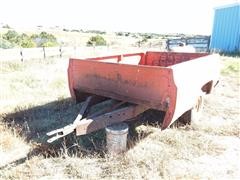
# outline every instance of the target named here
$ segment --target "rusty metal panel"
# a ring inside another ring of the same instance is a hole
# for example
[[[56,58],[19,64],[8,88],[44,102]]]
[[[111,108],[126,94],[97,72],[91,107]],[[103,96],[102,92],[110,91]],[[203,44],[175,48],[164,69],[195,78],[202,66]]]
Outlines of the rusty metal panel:
[[[167,52],[147,52],[145,56],[145,61],[143,65],[158,66],[166,67],[174,65],[180,63],[195,59],[201,57],[208,55],[208,53],[191,53]]]
[[[96,61],[71,59],[70,61],[69,74],[69,82],[71,91],[74,95],[74,90],[76,90],[81,93],[81,92],[85,92],[102,96],[108,97],[119,100],[143,105],[153,108],[161,110],[166,110],[168,105],[166,104],[168,100],[167,99],[173,91],[175,87],[173,80],[172,74],[172,70],[168,68],[149,66],[148,67],[139,65],[130,65],[113,63],[109,63]]]

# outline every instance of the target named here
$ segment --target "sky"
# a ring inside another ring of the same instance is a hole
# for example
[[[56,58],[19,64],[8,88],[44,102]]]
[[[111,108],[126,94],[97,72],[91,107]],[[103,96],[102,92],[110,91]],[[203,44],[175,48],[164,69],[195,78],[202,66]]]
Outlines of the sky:
[[[211,34],[212,25],[213,23],[214,7],[227,3],[238,2],[240,0],[164,0],[166,1],[160,0],[0,0],[0,23],[8,24],[13,27],[29,28],[40,25],[50,27],[58,26],[66,28],[85,29],[95,29],[109,31],[151,32],[160,33],[175,33],[198,34]]]

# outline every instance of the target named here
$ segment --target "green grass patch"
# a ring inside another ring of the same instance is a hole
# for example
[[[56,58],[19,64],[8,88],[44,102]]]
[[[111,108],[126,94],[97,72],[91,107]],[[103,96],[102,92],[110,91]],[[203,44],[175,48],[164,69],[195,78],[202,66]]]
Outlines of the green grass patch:
[[[224,60],[224,66],[222,70],[221,69],[221,74],[224,75],[239,75],[240,73],[240,58],[231,58],[233,59]]]

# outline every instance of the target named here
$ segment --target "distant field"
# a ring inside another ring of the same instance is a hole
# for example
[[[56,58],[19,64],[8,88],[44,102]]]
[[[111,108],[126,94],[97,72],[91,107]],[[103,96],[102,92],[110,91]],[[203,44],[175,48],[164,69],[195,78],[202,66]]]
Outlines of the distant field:
[[[84,137],[69,136],[51,145],[46,143],[46,132],[71,123],[76,116],[80,106],[75,104],[70,98],[67,80],[67,72],[68,58],[56,58],[29,60],[23,62],[17,61],[1,62],[0,67],[0,156],[0,179],[64,179],[68,178],[97,179],[103,178],[108,179],[154,179],[158,178],[171,179],[240,179],[239,163],[240,155],[240,97],[239,93],[240,89],[240,58],[235,58],[222,56],[220,82],[212,95],[206,98],[203,117],[198,123],[178,128],[170,128],[161,132],[157,126],[139,126],[136,134],[129,139],[129,151],[122,156],[116,157],[109,157],[104,150],[105,143],[103,130]]]
[[[144,34],[140,35],[139,33],[123,33],[125,32],[119,33],[122,35],[119,35],[115,32],[110,32],[98,33],[83,31],[76,32],[76,30],[64,30],[60,28],[49,28],[41,27],[43,28],[38,27],[40,28],[26,29],[12,29],[0,28],[0,34],[4,34],[5,33],[9,30],[14,30],[18,32],[19,34],[22,33],[26,33],[27,35],[38,34],[44,31],[45,32],[52,34],[56,37],[58,41],[62,46],[71,47],[81,47],[86,46],[87,41],[88,41],[91,36],[95,36],[97,34],[103,37],[106,41],[108,46],[127,47],[125,46],[131,47],[138,46],[138,42],[144,39]],[[152,35],[152,36],[141,44],[141,46],[150,48],[153,47],[158,47],[158,48],[162,46],[162,40],[164,37],[160,35]],[[130,35],[125,35],[128,34]]]
[[[46,47],[43,51],[43,47],[26,48],[22,48],[16,45],[14,48],[6,49],[0,49],[0,61],[19,60],[19,61],[24,60],[22,61],[33,59],[41,59],[45,56],[47,58],[60,57],[60,48],[62,57],[88,57],[95,56],[99,54],[109,55],[113,53],[116,54],[127,52],[132,52],[141,49],[162,50],[165,48],[164,44],[166,40],[161,36],[152,36],[151,38],[147,39],[144,38],[144,34],[140,35],[137,33],[133,33],[129,35],[124,35],[124,32],[120,35],[114,32],[106,32],[102,34],[98,34],[91,32],[83,32],[81,31],[77,32],[73,30],[65,30],[57,28],[46,28],[22,29],[12,29],[0,28],[0,41],[3,35],[9,30],[17,31],[18,34],[24,33],[30,36],[33,34],[39,34],[43,31],[53,35],[57,38],[58,46],[52,47]],[[88,41],[91,37],[97,35],[102,36],[106,41],[106,46],[86,47]]]

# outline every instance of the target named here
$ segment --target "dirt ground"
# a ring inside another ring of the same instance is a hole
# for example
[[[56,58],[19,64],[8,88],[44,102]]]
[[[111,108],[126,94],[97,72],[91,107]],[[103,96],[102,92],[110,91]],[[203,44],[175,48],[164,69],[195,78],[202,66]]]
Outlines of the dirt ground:
[[[46,132],[71,123],[77,113],[80,106],[75,104],[69,97],[66,74],[67,59],[50,59],[47,63],[40,60],[33,62],[26,62],[22,65],[17,62],[1,64],[0,82],[1,94],[0,113],[1,117],[0,126],[0,179],[121,179],[240,179],[240,173],[240,73],[240,58],[225,57],[221,56],[222,69],[219,83],[213,93],[205,98],[203,116],[199,121],[184,127],[173,127],[163,131],[157,126],[143,125],[137,127],[137,133],[128,140],[129,149],[124,155],[113,157],[106,154],[105,149],[105,131],[99,131],[84,137],[69,136],[51,145],[46,143]]]

